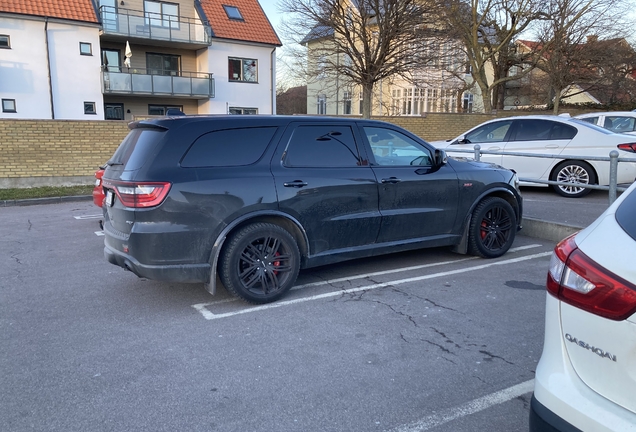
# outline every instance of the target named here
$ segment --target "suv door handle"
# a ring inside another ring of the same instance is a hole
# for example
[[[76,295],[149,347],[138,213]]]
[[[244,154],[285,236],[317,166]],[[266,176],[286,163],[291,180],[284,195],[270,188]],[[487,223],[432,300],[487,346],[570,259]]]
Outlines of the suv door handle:
[[[398,183],[402,181],[401,179],[395,177],[391,177],[389,178],[385,178],[381,180],[381,183],[385,184],[388,183]]]
[[[296,180],[292,182],[287,182],[283,183],[284,187],[290,187],[301,188],[308,185],[307,184],[307,183],[303,181],[299,180]]]

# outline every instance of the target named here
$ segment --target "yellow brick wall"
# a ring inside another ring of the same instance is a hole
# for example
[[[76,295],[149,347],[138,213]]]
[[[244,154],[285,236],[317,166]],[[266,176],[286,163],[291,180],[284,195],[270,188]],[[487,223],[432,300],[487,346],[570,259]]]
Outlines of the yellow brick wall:
[[[127,121],[77,121],[55,120],[11,120],[1,119],[0,124],[0,181],[6,179],[5,184],[10,184],[12,179],[47,177],[92,177],[97,167],[108,160],[128,132]]]
[[[110,158],[128,132],[127,121],[79,121],[57,120],[16,120],[0,119],[0,187],[22,187],[26,185],[57,184],[67,184],[75,178],[75,184],[91,184],[95,169]],[[465,131],[485,121],[498,117],[505,117],[516,114],[529,114],[525,112],[513,113],[507,111],[496,114],[459,114],[429,113],[420,117],[383,117],[378,119],[399,125],[428,141],[442,140],[456,137]]]

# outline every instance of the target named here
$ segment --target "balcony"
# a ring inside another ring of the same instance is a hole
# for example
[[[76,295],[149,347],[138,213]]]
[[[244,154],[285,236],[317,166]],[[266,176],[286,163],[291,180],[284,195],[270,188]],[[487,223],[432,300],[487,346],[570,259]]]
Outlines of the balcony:
[[[196,49],[207,46],[211,43],[211,30],[209,25],[202,23],[199,19],[149,12],[145,12],[107,6],[101,6],[99,10],[102,23],[102,35],[117,40],[137,39],[147,44],[153,41],[164,43],[171,42],[185,47],[191,46]]]
[[[102,71],[103,94],[173,97],[178,97],[196,99],[208,99],[214,97],[214,80],[211,73],[189,72],[182,71],[174,72],[170,75],[160,75],[146,69],[133,69],[105,66]]]

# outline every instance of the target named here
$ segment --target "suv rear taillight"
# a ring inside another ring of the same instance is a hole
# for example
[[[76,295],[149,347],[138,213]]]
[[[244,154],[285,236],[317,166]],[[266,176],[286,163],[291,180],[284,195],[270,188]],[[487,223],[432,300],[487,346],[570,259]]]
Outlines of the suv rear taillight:
[[[589,312],[609,319],[618,321],[623,320],[636,313],[636,286],[614,274],[598,264],[577,248],[573,235],[558,243],[551,258],[547,281],[548,292],[564,302]]]
[[[122,204],[126,207],[137,208],[147,208],[157,206],[163,202],[171,187],[171,182],[133,182],[111,181],[104,181],[104,186],[114,191]]]
[[[617,145],[617,147],[620,151],[621,150],[629,152],[636,153],[636,143],[624,143],[626,144],[621,144]]]

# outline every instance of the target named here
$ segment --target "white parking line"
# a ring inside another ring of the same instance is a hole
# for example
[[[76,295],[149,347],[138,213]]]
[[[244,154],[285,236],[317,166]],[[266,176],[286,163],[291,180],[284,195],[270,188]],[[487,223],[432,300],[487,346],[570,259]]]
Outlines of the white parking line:
[[[95,219],[102,218],[103,216],[103,214],[94,214],[92,215],[86,215],[78,216],[74,216],[75,219],[80,220],[91,219]]]
[[[431,267],[444,265],[479,259],[479,257],[473,256],[459,259],[414,266],[380,271],[335,279],[311,283],[295,286],[291,290],[295,290],[309,287],[342,282],[389,274],[422,269]],[[515,248],[511,248],[508,252],[515,252],[542,246],[537,244],[532,244],[530,245],[522,246]]]
[[[491,407],[508,401],[534,390],[534,379],[533,379],[508,388],[473,400],[459,406],[441,411],[441,412],[426,417],[416,422],[398,427],[389,431],[391,432],[423,432],[460,418],[482,411]]]
[[[552,251],[540,253],[496,262],[489,262],[485,264],[448,271],[380,283],[355,288],[340,290],[292,300],[282,301],[244,309],[232,312],[219,314],[215,314],[209,311],[206,307],[215,304],[219,304],[215,302],[192,305],[192,307],[201,313],[205,319],[212,320],[224,318],[276,308],[301,303],[353,293],[372,290],[389,286],[393,286],[408,283],[479,270],[500,265],[506,265],[551,255]],[[333,281],[326,281],[321,284],[326,284]],[[457,262],[463,260],[456,260],[451,262]],[[223,302],[228,302],[233,299],[230,299]]]
[[[104,232],[102,231],[95,231],[95,234],[98,236],[104,236]]]

